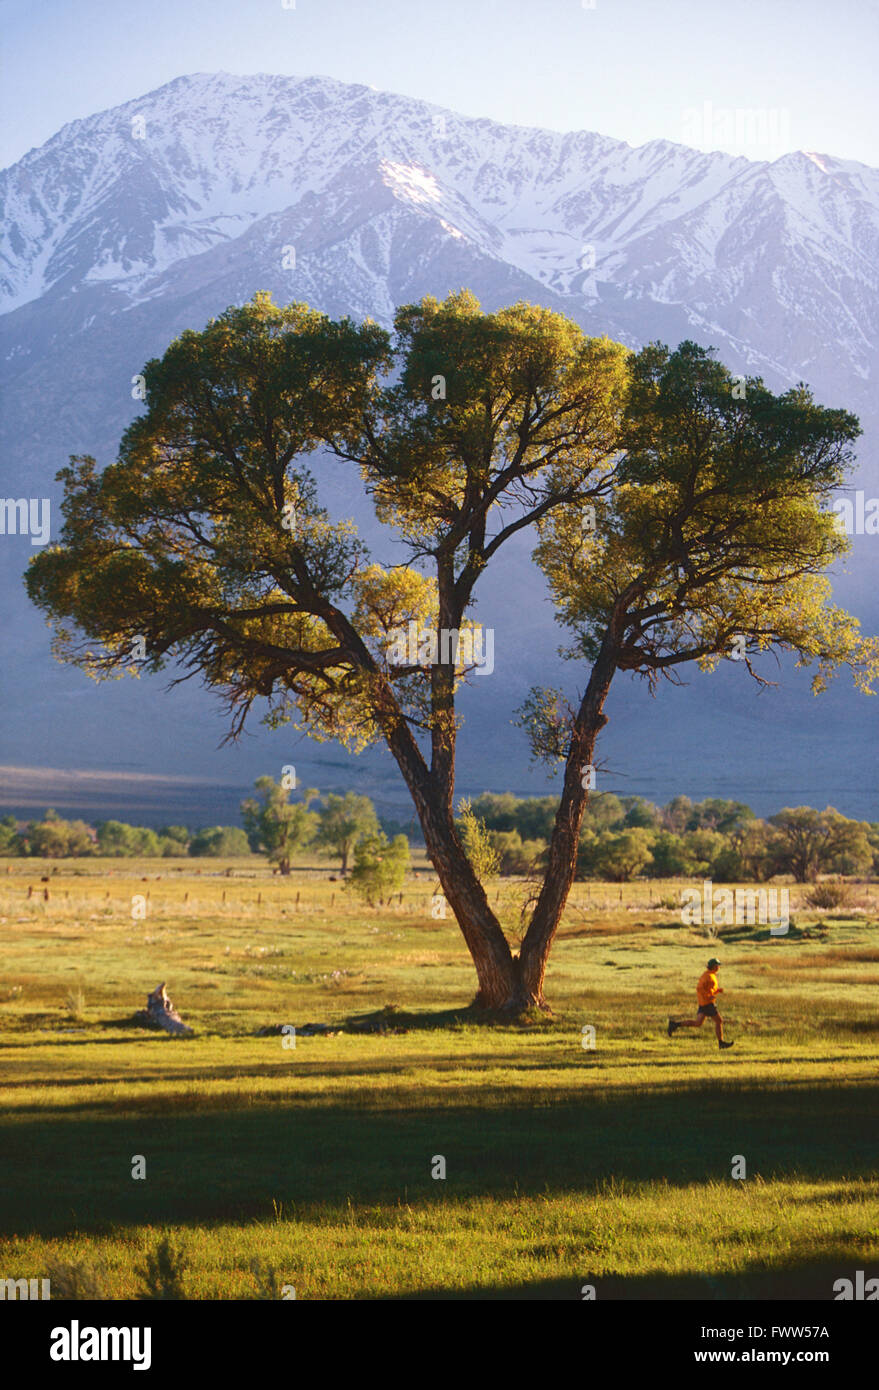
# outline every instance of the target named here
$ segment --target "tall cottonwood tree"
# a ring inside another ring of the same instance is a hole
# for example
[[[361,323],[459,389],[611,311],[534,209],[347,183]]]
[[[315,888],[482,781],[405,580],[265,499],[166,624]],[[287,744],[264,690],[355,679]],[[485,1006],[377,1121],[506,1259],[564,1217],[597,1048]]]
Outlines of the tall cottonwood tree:
[[[804,386],[777,397],[755,378],[738,385],[723,366],[692,342],[633,353],[606,338],[590,338],[562,315],[523,302],[487,315],[467,291],[399,309],[393,337],[372,323],[333,322],[302,304],[277,308],[266,294],[181,337],[145,368],[147,412],[125,432],[117,461],[99,473],[93,458],[77,456],[59,476],[66,483],[62,539],[33,559],[26,580],[31,597],[56,622],[57,653],[101,677],[139,668],[131,653],[143,638],[147,671],[174,662],[226,696],[234,737],[256,701],[265,700],[270,725],[290,720],[311,735],[359,749],[380,739],[393,754],[413,798],[431,859],[475,963],[479,1006],[513,1011],[544,1005],[545,966],[572,881],[594,750],[616,672],[640,673],[653,684],[688,661],[709,669],[732,655],[759,681],[755,660],[770,649],[794,652],[801,663],[816,663],[815,689],[844,664],[865,690],[876,668],[876,644],[860,639],[857,621],[832,605],[825,569],[847,546],[825,503],[846,473],[859,427],[853,415],[817,406]],[[565,764],[543,884],[517,954],[508,943],[455,825],[456,691],[467,673],[454,650],[409,662],[390,655],[400,628],[466,630],[479,578],[508,540],[530,527],[537,535],[536,557],[571,636],[581,694],[570,704],[559,692],[534,690],[522,712],[536,755]],[[370,561],[350,522],[329,519],[305,458],[318,449],[357,466],[381,520],[408,546],[409,565],[387,569]]]
[[[340,856],[342,876],[347,875],[351,853],[359,841],[369,835],[375,835],[380,828],[373,804],[368,797],[349,791],[343,796],[328,794],[323,807],[318,811],[319,823],[316,835],[316,844],[326,851]]]

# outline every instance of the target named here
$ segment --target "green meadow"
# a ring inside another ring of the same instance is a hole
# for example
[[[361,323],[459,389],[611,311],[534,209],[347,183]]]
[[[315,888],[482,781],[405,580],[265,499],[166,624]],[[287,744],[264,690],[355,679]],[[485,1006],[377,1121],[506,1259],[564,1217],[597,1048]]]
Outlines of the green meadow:
[[[681,883],[575,884],[547,974],[552,1016],[514,1024],[480,1023],[468,1008],[476,981],[457,925],[430,915],[435,880],[423,862],[391,906],[366,908],[323,868],[274,878],[261,861],[84,861],[17,860],[0,861],[0,1061],[3,1095],[0,1141],[0,1278],[52,1278],[53,1297],[236,1299],[462,1298],[581,1298],[586,1285],[600,1298],[831,1299],[833,1281],[879,1265],[879,888],[861,886],[845,910],[819,912],[793,887],[791,930],[778,938],[759,926],[722,929],[718,939],[680,921]],[[722,1011],[735,1048],[720,1054],[710,1026],[667,1038],[667,1017],[695,1013],[695,981],[712,953],[721,957]],[[162,980],[195,1036],[176,1039],[138,1026],[132,1017]],[[528,884],[504,879],[490,889],[511,938],[519,930]]]

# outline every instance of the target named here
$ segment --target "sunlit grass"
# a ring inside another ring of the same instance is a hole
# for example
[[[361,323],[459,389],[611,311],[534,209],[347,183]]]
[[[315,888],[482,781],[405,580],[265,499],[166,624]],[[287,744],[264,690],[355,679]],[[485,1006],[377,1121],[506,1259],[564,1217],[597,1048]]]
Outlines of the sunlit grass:
[[[739,928],[717,941],[682,923],[668,903],[675,885],[576,885],[551,961],[547,987],[554,1015],[527,1026],[480,1026],[467,1010],[475,979],[456,925],[430,916],[435,880],[425,871],[405,884],[402,904],[366,909],[324,870],[273,880],[259,862],[155,861],[49,865],[15,860],[0,881],[0,1047],[4,1084],[0,1275],[43,1278],[50,1267],[81,1265],[109,1299],[138,1297],[144,1261],[169,1231],[185,1253],[185,1291],[188,1298],[268,1298],[286,1283],[303,1299],[451,1294],[576,1298],[589,1281],[602,1297],[829,1297],[833,1279],[878,1262],[879,1176],[876,988],[879,928],[867,888],[845,915],[804,909],[793,891],[794,924],[787,938]],[[723,1011],[736,1048],[720,1055],[709,1028],[668,1040],[666,1016],[694,1012],[694,980],[714,952],[722,957]],[[196,1036],[180,1040],[130,1027],[131,1015],[161,980]],[[516,921],[526,885],[510,881],[491,890],[506,921]],[[255,1035],[283,1024],[327,1024],[325,1036]],[[144,920],[131,917],[131,897],[150,892]],[[146,1179],[131,1177],[135,1154],[146,1158]],[[744,1182],[730,1176],[737,1154],[747,1161]],[[595,1027],[595,1049],[582,1047],[585,1024]],[[446,1178],[431,1176],[438,1155],[446,1161]]]

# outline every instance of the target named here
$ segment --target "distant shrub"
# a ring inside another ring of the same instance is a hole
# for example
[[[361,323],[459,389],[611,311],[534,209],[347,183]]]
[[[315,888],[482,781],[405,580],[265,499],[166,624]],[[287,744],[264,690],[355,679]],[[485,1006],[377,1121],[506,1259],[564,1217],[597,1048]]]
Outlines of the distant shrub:
[[[34,857],[55,858],[86,856],[94,853],[94,844],[89,826],[81,820],[67,821],[58,816],[54,810],[47,810],[42,822],[30,822],[19,839],[26,845],[27,853]],[[12,839],[13,848],[16,842]]]
[[[258,1258],[250,1260],[250,1267],[256,1286],[255,1298],[261,1300],[276,1300],[282,1298],[287,1285],[282,1283],[276,1270],[272,1265],[264,1266]]]
[[[83,1020],[85,1007],[85,996],[82,988],[77,988],[69,991],[65,1000],[65,1008],[70,1018],[75,1021]]]
[[[485,822],[476,815],[469,799],[463,799],[460,803],[457,817],[455,821],[464,849],[478,879],[482,881],[494,877],[498,872],[501,861],[501,856],[492,842],[492,834],[486,826]]]
[[[217,826],[199,831],[190,842],[188,854],[194,857],[226,857],[247,856],[251,854],[251,847],[245,831],[239,827],[229,827]]]
[[[79,1262],[71,1263],[57,1261],[49,1264],[46,1271],[50,1284],[50,1291],[52,1300],[61,1300],[104,1301],[107,1296],[105,1286],[105,1270],[102,1264],[94,1266]]]
[[[833,909],[847,905],[851,900],[852,894],[850,885],[840,882],[827,882],[815,885],[805,896],[805,902],[810,906],[822,909]]]
[[[490,832],[491,844],[500,857],[500,874],[505,875],[529,875],[538,868],[548,847],[543,839],[523,840],[517,831],[510,832]]]
[[[345,886],[366,900],[369,905],[381,904],[401,889],[410,861],[409,847],[406,838],[400,834],[390,842],[382,832],[365,837],[354,848],[354,867]]]
[[[138,1297],[146,1301],[185,1300],[184,1281],[186,1265],[184,1251],[169,1235],[159,1242],[154,1252],[147,1253],[145,1265],[137,1270],[144,1290]]]

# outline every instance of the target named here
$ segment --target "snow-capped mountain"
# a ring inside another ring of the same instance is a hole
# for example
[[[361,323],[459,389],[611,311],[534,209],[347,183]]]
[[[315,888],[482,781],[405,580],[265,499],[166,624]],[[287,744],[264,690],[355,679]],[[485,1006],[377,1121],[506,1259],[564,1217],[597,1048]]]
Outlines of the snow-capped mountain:
[[[179,332],[266,288],[280,301],[303,300],[335,316],[371,317],[388,326],[398,304],[468,286],[488,309],[523,298],[548,304],[578,320],[585,329],[636,345],[658,338],[674,345],[686,336],[716,348],[732,370],[759,373],[777,390],[805,378],[822,401],[858,411],[864,425],[861,483],[877,487],[874,446],[879,418],[872,390],[879,357],[879,170],[824,154],[797,153],[766,163],[656,140],[638,148],[589,131],[563,134],[462,116],[416,100],[324,78],[196,74],[65,128],[0,175],[4,236],[0,252],[0,484],[6,496],[58,496],[52,477],[70,453],[91,452],[105,463],[139,405],[131,396],[131,378]],[[83,679],[51,665],[44,626],[24,600],[19,577],[30,550],[28,537],[3,537],[0,566],[19,663],[14,678],[7,663],[7,734],[20,746],[3,761],[62,762],[61,712]],[[501,634],[505,621],[516,624],[515,659],[507,667],[510,688],[529,685],[553,659],[557,639],[533,574],[523,581],[526,541],[521,557],[481,601]],[[133,748],[155,769],[165,733],[165,706],[126,686],[88,695],[112,712],[92,734],[79,725],[77,761],[109,766]],[[840,595],[876,626],[875,538],[860,538]],[[327,499],[357,510],[349,478],[330,471],[320,480]],[[203,705],[194,704],[190,736],[207,768],[217,726],[204,735]],[[673,739],[662,754],[681,767]],[[863,715],[851,705],[855,738]],[[759,738],[755,746],[755,776],[762,765]],[[499,778],[523,786],[526,774]],[[486,772],[476,782],[499,786]]]
[[[187,266],[194,284],[222,275],[239,250],[262,261],[291,295],[306,291],[319,303],[340,300],[348,312],[389,319],[398,286],[415,280],[422,261],[473,259],[499,287],[512,277],[568,300],[588,318],[609,286],[626,297],[679,308],[690,323],[747,362],[785,378],[811,375],[842,352],[847,370],[866,382],[879,344],[879,170],[825,155],[796,153],[768,164],[658,141],[637,148],[588,132],[563,134],[466,118],[415,100],[320,78],[202,74],[180,79],[137,100],[69,126],[0,176],[5,241],[0,262],[0,311],[95,286],[112,288],[124,307],[166,294],[166,278]]]

